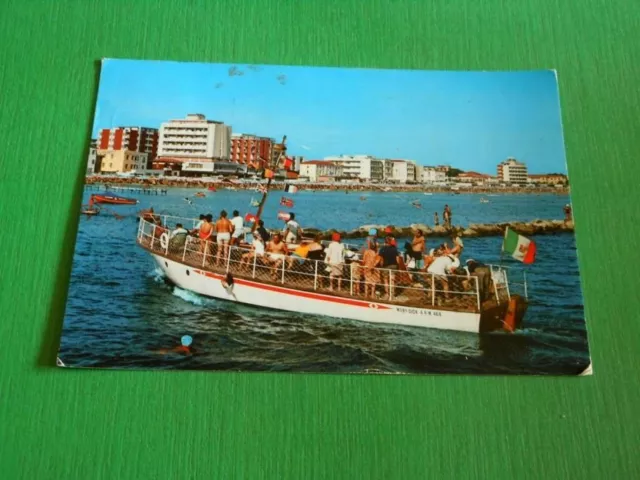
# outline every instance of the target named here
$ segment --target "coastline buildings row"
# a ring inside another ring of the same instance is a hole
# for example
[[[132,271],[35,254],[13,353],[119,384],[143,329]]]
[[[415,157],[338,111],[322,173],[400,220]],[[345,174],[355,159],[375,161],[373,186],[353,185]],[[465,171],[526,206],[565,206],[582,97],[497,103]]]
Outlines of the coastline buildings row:
[[[394,159],[382,159],[367,155],[342,155],[326,157],[322,160],[315,160],[302,163],[300,170],[300,178],[313,182],[334,182],[342,180],[355,180],[373,183],[419,183],[440,186],[447,186],[456,185],[462,188],[473,186],[510,185],[530,186],[541,185],[554,185],[563,186],[567,184],[567,176],[563,174],[528,174],[526,164],[511,157],[498,164],[496,176],[471,171],[465,172],[455,172],[450,175],[451,167],[443,165],[437,166],[421,166],[410,160]]]
[[[274,139],[251,134],[232,134],[232,128],[220,121],[208,120],[202,114],[189,114],[183,119],[175,119],[161,124],[160,129],[141,127],[119,127],[100,130],[97,140],[92,141],[86,173],[126,173],[134,171],[151,170],[170,175],[189,175],[245,173],[249,170],[261,170],[269,161],[273,152]],[[296,161],[300,163],[302,158],[298,157]],[[142,154],[147,157],[144,163]],[[130,161],[135,156],[136,162]]]
[[[250,133],[232,133],[232,127],[220,121],[208,120],[203,114],[188,114],[185,118],[172,120],[162,123],[159,129],[143,127],[119,127],[100,130],[98,138],[92,140],[87,166],[87,174],[148,174],[178,176],[247,175],[262,172],[272,159],[274,139]],[[473,172],[460,172],[448,166],[422,166],[411,160],[380,158],[370,155],[337,155],[318,160],[305,161],[301,156],[290,157],[293,163],[291,169],[296,174],[288,177],[288,172],[279,172],[281,176],[312,182],[326,182],[353,181],[371,183],[419,183],[445,186],[455,184],[461,186],[501,184],[512,185],[556,184],[564,185],[568,182],[563,174],[529,175],[525,164],[511,157],[498,164],[496,176]]]
[[[311,182],[324,181],[354,180],[375,183],[385,182],[402,183],[423,183],[444,184],[447,180],[446,174],[449,168],[444,166],[436,167],[424,167],[411,160],[395,159],[383,159],[368,155],[341,155],[326,157],[322,160],[316,160],[303,162],[300,167],[300,178]]]

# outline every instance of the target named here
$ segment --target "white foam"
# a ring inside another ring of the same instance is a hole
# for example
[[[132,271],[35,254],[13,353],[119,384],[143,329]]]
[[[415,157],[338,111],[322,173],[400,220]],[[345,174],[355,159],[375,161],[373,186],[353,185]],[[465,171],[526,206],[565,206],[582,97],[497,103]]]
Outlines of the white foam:
[[[205,305],[205,301],[202,297],[195,293],[188,290],[184,290],[178,287],[174,287],[173,291],[173,295],[177,296],[183,300],[194,305],[201,306]]]
[[[164,282],[165,275],[162,269],[158,267],[157,267],[151,272],[150,272],[149,276],[152,277],[155,282],[160,283]]]

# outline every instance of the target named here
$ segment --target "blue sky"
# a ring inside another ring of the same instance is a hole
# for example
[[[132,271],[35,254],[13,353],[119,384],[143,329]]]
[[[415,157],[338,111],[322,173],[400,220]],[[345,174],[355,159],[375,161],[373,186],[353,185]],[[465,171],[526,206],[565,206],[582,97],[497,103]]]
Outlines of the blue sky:
[[[202,113],[212,120],[219,120],[231,125],[235,133],[253,133],[279,139],[286,134],[290,154],[315,159],[341,154],[369,154],[385,158],[412,159],[423,165],[449,164],[462,169],[495,174],[497,163],[510,156],[526,162],[531,173],[566,172],[566,168],[556,78],[553,71],[505,72],[471,72],[350,69],[309,67],[232,65],[110,59],[103,61],[93,131],[94,138],[100,129],[117,126],[136,126],[159,127],[163,121],[183,117],[189,113]]]

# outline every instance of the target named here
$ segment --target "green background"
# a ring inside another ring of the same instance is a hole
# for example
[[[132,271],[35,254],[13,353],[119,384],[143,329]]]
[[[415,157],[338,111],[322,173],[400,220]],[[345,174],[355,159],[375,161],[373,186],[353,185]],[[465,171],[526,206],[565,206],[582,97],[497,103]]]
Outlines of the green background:
[[[638,227],[632,223],[638,201],[640,4],[633,1],[580,0],[288,1],[168,1],[62,1],[0,1],[0,246],[0,477],[8,479],[189,478],[614,478],[640,478],[638,400],[639,296],[636,288]],[[77,224],[81,190],[97,84],[97,60],[103,57],[424,69],[558,69],[579,251],[595,376],[579,378],[435,376],[373,376],[184,372],[79,371],[50,368],[57,349]]]

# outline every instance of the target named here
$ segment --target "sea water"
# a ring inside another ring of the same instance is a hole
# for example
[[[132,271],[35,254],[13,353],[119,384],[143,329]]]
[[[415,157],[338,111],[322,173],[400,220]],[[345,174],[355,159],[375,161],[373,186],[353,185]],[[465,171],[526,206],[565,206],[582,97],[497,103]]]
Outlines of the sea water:
[[[583,370],[589,362],[588,348],[574,235],[566,233],[533,237],[537,244],[537,261],[531,266],[504,259],[513,280],[526,271],[530,304],[521,331],[514,334],[498,333],[482,335],[413,327],[385,325],[267,310],[204,297],[169,284],[146,251],[136,245],[137,211],[152,206],[157,213],[195,218],[201,213],[219,214],[220,210],[255,212],[249,201],[259,195],[249,191],[210,191],[205,198],[192,197],[196,190],[170,188],[167,195],[124,194],[139,199],[139,206],[110,206],[97,217],[81,217],[79,227],[59,357],[69,366],[121,368],[199,369],[310,372],[487,373],[575,374]],[[299,192],[293,195],[272,191],[263,216],[267,227],[280,228],[283,224],[276,219],[277,211],[293,211],[302,227],[350,229],[369,224],[390,224],[402,226],[418,223],[433,225],[433,213],[437,211],[441,220],[444,204],[451,206],[454,225],[563,218],[563,206],[569,201],[567,195],[462,195],[379,192]],[[488,263],[500,262],[501,237],[465,238],[464,259],[473,258]],[[179,344],[181,335],[192,335],[194,354],[189,356],[161,353]],[[294,199],[294,208],[285,209],[278,206],[282,195]],[[427,238],[428,249],[447,239]],[[419,199],[422,209],[410,205]],[[489,199],[490,203],[480,203],[481,196]],[[85,203],[92,192],[84,193]]]

